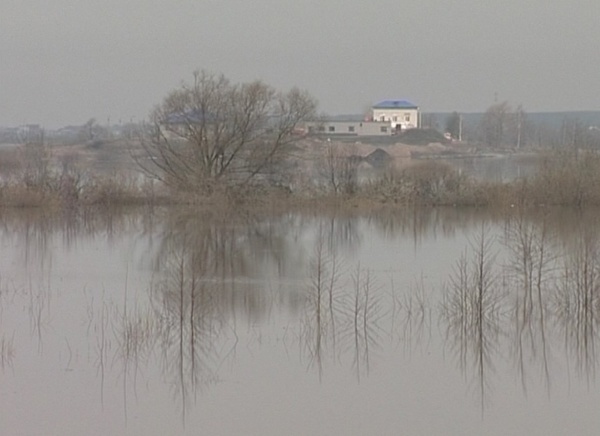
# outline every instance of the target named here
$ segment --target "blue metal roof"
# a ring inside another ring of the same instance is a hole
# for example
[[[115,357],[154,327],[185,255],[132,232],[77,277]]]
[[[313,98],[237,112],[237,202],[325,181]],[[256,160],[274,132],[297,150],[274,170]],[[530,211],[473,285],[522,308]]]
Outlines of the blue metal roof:
[[[418,106],[407,100],[385,100],[373,105],[373,109],[414,109],[418,108]]]

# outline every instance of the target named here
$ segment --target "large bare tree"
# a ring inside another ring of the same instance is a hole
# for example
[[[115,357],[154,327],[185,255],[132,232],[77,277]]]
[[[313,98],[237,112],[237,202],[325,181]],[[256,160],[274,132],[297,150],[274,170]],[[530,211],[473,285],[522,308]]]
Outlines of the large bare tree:
[[[251,182],[265,182],[271,180],[274,172],[281,171],[281,163],[289,153],[291,144],[300,138],[297,131],[301,123],[315,116],[317,101],[306,92],[295,88],[287,92],[280,92],[260,81],[233,85],[224,75],[198,71],[193,74],[193,83],[184,83],[166,96],[162,103],[155,108],[151,115],[153,126],[152,133],[144,135],[143,146],[147,156],[137,161],[146,172],[174,188],[195,191],[211,190],[216,184],[227,186],[246,186]]]

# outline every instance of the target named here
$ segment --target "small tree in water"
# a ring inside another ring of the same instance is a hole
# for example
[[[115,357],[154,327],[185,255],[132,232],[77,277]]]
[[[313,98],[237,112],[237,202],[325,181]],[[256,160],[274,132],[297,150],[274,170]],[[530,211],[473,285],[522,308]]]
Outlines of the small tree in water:
[[[152,132],[145,134],[142,142],[145,153],[144,158],[136,159],[144,171],[175,189],[209,194],[216,186],[233,187],[247,186],[253,183],[277,183],[277,177],[281,175],[283,162],[290,152],[292,143],[301,138],[297,133],[301,123],[315,116],[317,101],[307,93],[295,88],[287,92],[280,92],[260,81],[233,85],[225,76],[200,71],[194,73],[193,83],[185,83],[167,95],[151,114]]]

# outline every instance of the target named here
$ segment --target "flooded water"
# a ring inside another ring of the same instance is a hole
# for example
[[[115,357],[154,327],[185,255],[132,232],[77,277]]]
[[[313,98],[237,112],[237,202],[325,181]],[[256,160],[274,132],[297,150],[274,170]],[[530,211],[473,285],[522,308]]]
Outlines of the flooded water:
[[[597,212],[542,211],[528,216],[517,211],[499,218],[476,210],[437,209],[356,216],[307,214],[290,214],[267,218],[158,210],[105,215],[98,212],[59,217],[22,213],[2,214],[0,280],[0,435],[175,435],[182,434],[231,435],[541,435],[596,434],[600,431],[600,390],[596,380],[600,310],[600,245]]]
[[[464,174],[477,180],[481,180],[500,183],[510,182],[516,179],[534,176],[538,172],[541,157],[537,156],[519,155],[503,155],[484,157],[465,158],[457,159],[441,159],[440,161],[445,162],[455,167]]]

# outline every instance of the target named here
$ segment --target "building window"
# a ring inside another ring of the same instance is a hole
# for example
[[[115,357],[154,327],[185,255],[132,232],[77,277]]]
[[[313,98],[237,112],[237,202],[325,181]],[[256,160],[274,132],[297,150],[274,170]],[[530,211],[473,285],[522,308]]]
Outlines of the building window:
[[[404,116],[404,120],[407,122],[409,122],[411,119],[410,113],[405,113]]]
[[[323,132],[325,131],[325,127],[323,126],[319,126],[318,129],[318,131]]]
[[[385,121],[385,115],[381,115],[380,117],[380,121],[383,122]]]
[[[348,126],[348,131],[351,132],[355,132],[355,126]]]
[[[335,132],[335,126],[329,126],[328,129],[329,132]]]
[[[387,126],[382,126],[381,125],[380,130],[382,133],[386,133],[388,130]]]
[[[398,121],[398,117],[397,116],[393,116],[393,121],[396,122]]]

